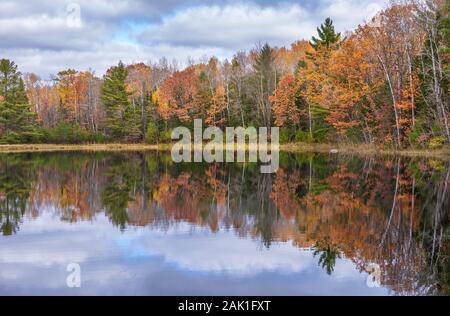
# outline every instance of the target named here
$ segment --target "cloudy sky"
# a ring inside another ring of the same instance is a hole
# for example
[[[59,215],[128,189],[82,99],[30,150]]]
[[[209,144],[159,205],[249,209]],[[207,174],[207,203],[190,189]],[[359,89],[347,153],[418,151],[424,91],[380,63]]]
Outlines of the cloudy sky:
[[[236,51],[252,49],[258,43],[267,42],[275,46],[288,46],[295,40],[308,39],[315,34],[315,28],[328,16],[333,18],[337,29],[343,32],[351,29],[370,18],[384,6],[385,0],[314,0],[280,1],[258,0],[248,1],[238,0],[82,0],[72,1],[58,0],[0,0],[0,57],[15,60],[22,72],[35,72],[45,79],[61,70],[69,67],[84,71],[90,68],[100,75],[110,66],[121,60],[127,63],[156,61],[164,55],[170,60],[177,59],[181,66],[190,58],[198,61],[205,56],[215,55],[221,59],[230,58]]]

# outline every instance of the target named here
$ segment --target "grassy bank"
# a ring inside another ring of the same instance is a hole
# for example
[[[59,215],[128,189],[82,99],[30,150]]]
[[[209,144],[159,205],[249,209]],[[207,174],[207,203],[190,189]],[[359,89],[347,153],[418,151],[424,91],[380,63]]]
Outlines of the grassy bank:
[[[326,153],[335,152],[348,154],[365,155],[394,155],[414,157],[424,157],[445,159],[450,161],[450,145],[439,149],[417,149],[413,148],[397,150],[379,147],[373,145],[355,144],[340,144],[336,145],[328,144],[317,144],[299,143],[297,144],[289,144],[281,145],[281,150],[294,153],[309,152]]]
[[[295,144],[288,144],[280,145],[280,150],[287,152],[297,153],[308,152],[326,153],[335,152],[346,154],[367,155],[397,155],[415,157],[421,157],[438,158],[450,160],[450,146],[439,149],[432,150],[428,149],[405,149],[399,150],[382,148],[374,146],[349,144],[347,145],[341,144],[339,145],[323,144],[293,143]],[[85,144],[81,145],[57,144],[23,144],[19,145],[0,145],[0,152],[7,153],[44,152],[79,151],[138,151],[153,150],[168,151],[172,148],[170,144],[151,145],[145,144]]]
[[[135,144],[84,144],[80,145],[62,144],[22,144],[18,145],[0,145],[0,152],[7,153],[15,153],[38,152],[51,152],[74,151],[131,151],[154,150],[169,150],[171,146],[167,145],[157,145]]]

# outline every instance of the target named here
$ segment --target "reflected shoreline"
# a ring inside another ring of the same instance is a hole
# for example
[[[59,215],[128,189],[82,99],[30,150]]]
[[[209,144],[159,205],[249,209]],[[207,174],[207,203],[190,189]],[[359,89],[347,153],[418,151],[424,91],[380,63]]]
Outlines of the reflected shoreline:
[[[158,152],[102,153],[36,153],[0,155],[0,224],[3,238],[21,234],[21,224],[38,219],[45,210],[51,210],[60,221],[75,224],[94,220],[103,213],[112,225],[123,232],[132,227],[167,230],[178,223],[188,223],[196,227],[206,228],[213,234],[223,230],[233,230],[238,237],[255,239],[269,251],[274,243],[287,242],[300,249],[311,249],[318,264],[326,274],[332,275],[337,262],[345,258],[349,258],[360,272],[369,272],[367,268],[376,263],[381,269],[380,284],[397,294],[414,295],[445,295],[449,294],[448,273],[449,230],[449,196],[450,164],[439,160],[414,159],[403,157],[356,157],[336,155],[312,154],[295,155],[284,153],[280,156],[280,170],[274,175],[261,175],[257,164],[173,164],[169,154]]]

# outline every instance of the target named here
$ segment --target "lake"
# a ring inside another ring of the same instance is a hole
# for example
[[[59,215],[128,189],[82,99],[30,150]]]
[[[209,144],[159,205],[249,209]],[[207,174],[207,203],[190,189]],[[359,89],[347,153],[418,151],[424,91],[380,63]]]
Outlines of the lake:
[[[450,232],[449,227],[450,193],[450,162],[421,158],[280,153],[280,168],[276,174],[261,174],[257,164],[174,164],[169,154],[159,152],[97,153],[68,152],[56,153],[0,154],[0,294],[7,295],[330,295],[446,295],[450,294],[449,275]],[[73,271],[78,273],[78,284],[70,283]]]

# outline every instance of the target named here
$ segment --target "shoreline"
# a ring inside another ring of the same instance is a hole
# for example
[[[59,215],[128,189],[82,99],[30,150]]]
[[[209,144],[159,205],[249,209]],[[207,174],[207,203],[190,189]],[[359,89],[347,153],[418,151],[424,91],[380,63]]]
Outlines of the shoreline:
[[[135,151],[158,150],[169,150],[171,145],[158,145],[136,144],[130,144],[110,143],[108,144],[30,144],[8,145],[0,145],[0,153],[21,153],[44,152],[58,152],[81,151],[113,151]]]
[[[399,150],[393,149],[388,149],[371,145],[357,144],[354,145],[350,144],[340,144],[336,145],[326,144],[318,144],[296,143],[281,145],[280,147],[282,151],[297,153],[306,152],[329,153],[333,150],[337,150],[341,154],[367,155],[390,156],[418,157],[431,158],[438,158],[450,161],[450,145],[439,149],[424,149],[408,148]]]
[[[279,145],[279,150],[284,152],[295,153],[328,153],[345,154],[368,155],[390,155],[416,157],[437,158],[450,160],[450,146],[439,149],[431,150],[410,148],[401,150],[387,149],[374,146],[357,144],[358,145],[342,144],[338,145],[324,144],[292,143],[288,144]],[[110,143],[108,144],[81,144],[77,145],[69,144],[30,144],[8,145],[0,145],[0,153],[21,153],[44,152],[93,151],[115,152],[120,151],[170,151],[173,144],[161,144],[157,145],[141,144],[130,144]]]

